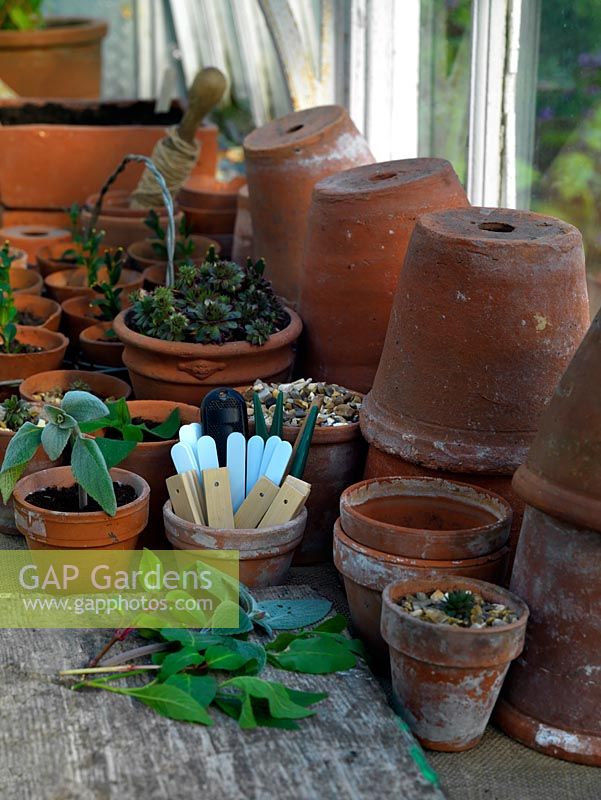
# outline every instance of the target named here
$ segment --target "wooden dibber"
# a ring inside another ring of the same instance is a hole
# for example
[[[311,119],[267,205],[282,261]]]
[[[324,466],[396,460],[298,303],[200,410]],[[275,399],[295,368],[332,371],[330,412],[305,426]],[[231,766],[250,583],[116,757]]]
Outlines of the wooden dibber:
[[[260,522],[257,526],[259,528],[264,528],[285,523],[293,519],[305,504],[311,489],[311,485],[304,481],[289,475],[285,480],[282,486],[279,490],[273,502]]]
[[[227,467],[205,469],[202,473],[207,514],[207,521],[209,526],[214,528],[231,530],[235,527],[231,496],[230,482]]]
[[[189,522],[206,525],[206,515],[203,509],[204,504],[195,470],[191,470],[184,473],[174,475],[167,479],[166,483],[174,513],[179,517]]]
[[[256,528],[269,509],[278,494],[280,490],[278,486],[263,475],[258,480],[251,491],[241,505],[234,517],[235,527],[239,529],[247,529]]]

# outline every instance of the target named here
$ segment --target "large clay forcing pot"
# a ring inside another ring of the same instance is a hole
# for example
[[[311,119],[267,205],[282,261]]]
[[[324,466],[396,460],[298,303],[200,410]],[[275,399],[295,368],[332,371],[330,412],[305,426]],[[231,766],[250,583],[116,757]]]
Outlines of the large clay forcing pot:
[[[238,192],[236,220],[235,220],[233,245],[232,248],[232,260],[236,263],[245,265],[247,258],[253,258],[253,234],[248,186],[244,185]]]
[[[125,346],[123,361],[129,372],[136,397],[140,399],[163,399],[196,404],[213,388],[224,385],[241,386],[252,384],[258,374],[268,381],[281,381],[287,378],[294,358],[293,345],[298,338],[302,329],[302,323],[297,314],[290,309],[286,309],[291,321],[282,331],[272,334],[264,345],[258,347],[246,342],[227,343],[222,345],[206,345],[193,343],[164,341],[137,333],[129,327],[129,310],[122,311],[114,320],[114,330]]]
[[[29,264],[35,264],[37,255],[40,250],[54,244],[68,242],[71,238],[71,232],[65,229],[39,223],[41,224],[25,224],[9,226],[0,228],[0,242],[7,240],[14,247],[24,250],[27,254]]]
[[[51,487],[68,487],[73,485],[74,479],[70,467],[54,467],[19,479],[13,493],[16,527],[26,537],[29,549],[73,549],[84,548],[120,550],[135,549],[139,535],[146,525],[148,518],[149,487],[144,479],[130,472],[115,468],[110,471],[113,481],[131,486],[137,491],[135,500],[118,508],[116,514],[112,517],[102,511],[75,513],[48,510],[32,505],[26,498],[33,492]]]
[[[367,396],[361,412],[361,428],[369,444],[423,466],[456,472],[511,473],[524,461],[543,409],[586,331],[589,320],[582,237],[576,228],[552,217],[505,209],[466,208],[435,212],[423,216],[416,224],[396,293],[382,357],[371,392]]]
[[[387,670],[388,656],[386,645],[381,636],[379,624],[382,603],[381,598],[382,592],[388,584],[396,581],[426,577],[434,571],[444,577],[459,575],[497,584],[504,573],[508,548],[503,547],[492,553],[474,558],[446,560],[413,559],[384,552],[355,542],[344,532],[338,519],[334,527],[334,562],[343,579],[354,629],[365,643],[374,660],[374,668]]]
[[[39,351],[7,354],[0,354],[0,381],[14,381],[27,378],[42,371],[57,369],[62,363],[68,343],[67,339],[63,334],[40,327],[17,326],[17,341],[23,344],[43,348]]]
[[[431,749],[445,751],[460,751],[472,748],[480,741],[491,714],[510,664],[522,651],[529,609],[520,598],[496,586],[477,580],[432,576],[418,580],[400,581],[388,586],[384,591],[381,624],[382,634],[389,646],[394,705],[423,746]],[[425,621],[403,611],[398,604],[404,596],[435,589],[443,591],[462,590],[480,594],[486,601],[506,605],[516,613],[517,621],[500,626],[479,628],[464,628]]]
[[[253,230],[255,256],[266,258],[266,276],[272,283],[276,292],[294,307],[298,301],[303,250],[312,191],[315,184],[324,177],[339,171],[375,161],[367,144],[352,122],[346,110],[339,106],[322,106],[296,112],[270,122],[248,135],[244,143]]]
[[[301,542],[307,519],[307,512],[304,508],[297,516],[288,522],[280,525],[254,529],[217,529],[188,522],[176,516],[171,507],[171,502],[167,500],[163,509],[166,535],[175,549],[210,550],[231,550],[239,552],[239,580],[249,587],[264,587],[282,584],[290,566],[295,550]]]
[[[299,368],[301,373],[336,383],[344,382],[364,392],[371,388],[383,347],[394,294],[416,220],[424,213],[438,209],[469,206],[466,195],[450,163],[442,159],[419,158],[366,165],[337,173],[320,181],[314,189],[309,216],[306,243],[300,279],[300,313],[305,326]],[[358,311],[362,324],[356,324]]]

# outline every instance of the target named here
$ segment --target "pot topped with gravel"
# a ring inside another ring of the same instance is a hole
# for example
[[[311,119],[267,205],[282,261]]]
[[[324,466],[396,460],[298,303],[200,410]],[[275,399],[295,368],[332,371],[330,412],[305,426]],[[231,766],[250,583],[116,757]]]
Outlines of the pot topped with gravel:
[[[360,410],[364,395],[338,385],[314,380],[310,378],[303,378],[287,383],[274,383],[258,379],[244,394],[250,422],[254,420],[253,394],[258,393],[268,428],[275,412],[277,397],[280,392],[284,392],[283,426],[300,427],[313,403],[319,404],[319,411],[316,421],[316,428],[325,427],[335,427],[358,423]]]
[[[518,617],[515,609],[503,603],[487,602],[481,595],[470,590],[456,589],[444,592],[439,589],[429,592],[419,592],[399,598],[397,605],[404,611],[414,617],[433,624],[453,625],[465,628],[481,629],[487,627],[500,627],[517,621]]]

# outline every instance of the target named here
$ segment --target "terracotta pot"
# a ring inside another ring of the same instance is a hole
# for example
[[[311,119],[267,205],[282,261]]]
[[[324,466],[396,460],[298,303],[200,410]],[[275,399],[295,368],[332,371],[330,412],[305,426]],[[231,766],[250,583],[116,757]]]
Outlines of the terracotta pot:
[[[36,261],[37,268],[44,279],[53,273],[76,269],[79,266],[75,260],[68,260],[62,257],[66,250],[78,250],[79,246],[70,239],[64,241],[60,241],[43,247],[37,252]]]
[[[411,478],[390,477],[367,480],[348,487],[340,497],[340,517],[342,528],[349,537],[360,544],[388,553],[411,558],[437,560],[452,560],[478,557],[497,551],[508,542],[512,513],[509,504],[499,496],[467,484],[431,478]]]
[[[248,186],[246,185],[239,189],[238,196],[236,218],[234,229],[234,237],[232,249],[232,259],[235,263],[242,264],[246,263],[247,258],[253,258],[253,235]]]
[[[457,575],[497,583],[504,573],[508,548],[503,547],[492,553],[474,558],[442,560],[411,559],[367,547],[354,541],[345,534],[338,519],[334,527],[334,563],[343,578],[353,626],[358,635],[365,643],[374,660],[373,667],[379,669],[388,669],[388,655],[386,645],[381,636],[379,624],[382,603],[381,598],[382,591],[389,583],[404,580],[425,578],[435,571],[442,579]]]
[[[6,84],[18,95],[29,97],[68,98],[96,98],[100,95],[101,72],[101,41],[107,35],[108,25],[105,21],[83,18],[51,17],[44,20],[44,27],[38,30],[19,31],[5,30],[0,31],[0,71]]]
[[[466,194],[450,163],[442,159],[417,158],[368,165],[337,173],[320,181],[314,189],[309,216],[306,244],[300,278],[300,299],[299,312],[305,324],[299,369],[302,373],[335,383],[346,381],[364,393],[371,388],[383,347],[394,294],[416,219],[431,210],[469,206]],[[355,324],[359,307],[361,311],[361,325]]]
[[[119,464],[119,467],[141,476],[150,485],[150,507],[149,523],[142,536],[141,546],[165,549],[167,545],[165,538],[163,523],[163,506],[168,498],[168,493],[165,481],[176,472],[169,452],[178,438],[170,440],[139,443],[131,454]],[[175,408],[179,408],[182,424],[200,421],[200,408],[181,403],[153,400],[128,401],[128,406],[132,419],[141,418],[157,424],[163,422]]]
[[[103,202],[101,212],[96,221],[95,228],[106,232],[102,243],[108,247],[122,247],[126,250],[132,244],[147,237],[149,230],[144,221],[148,215],[149,209],[132,209],[129,205],[130,192],[122,190],[111,190],[106,193]],[[81,213],[81,224],[87,227],[90,223],[93,209],[98,198],[98,194],[92,194],[86,201]],[[167,215],[164,208],[156,208],[156,212],[163,228],[167,227]],[[175,219],[177,228],[181,220],[181,212],[177,212]]]
[[[194,175],[188,179],[178,194],[178,201],[181,205],[195,209],[232,211],[236,210],[238,190],[246,184],[246,177],[238,176],[226,181],[219,181],[214,176],[202,175]]]
[[[38,295],[30,295],[24,293],[15,295],[14,299],[15,307],[18,312],[28,312],[33,316],[40,318],[42,321],[38,326],[25,326],[28,327],[42,327],[52,331],[58,331],[62,313],[60,305],[51,299],[41,297]]]
[[[239,580],[248,587],[255,588],[282,584],[292,561],[294,552],[301,542],[307,519],[307,513],[305,508],[293,519],[282,525],[256,529],[246,529],[222,530],[194,524],[177,517],[172,510],[170,501],[166,501],[163,510],[166,535],[175,549],[208,550],[233,550],[239,552]]]
[[[133,243],[127,248],[127,253],[134,268],[142,271],[157,265],[162,266],[165,271],[167,261],[155,252],[152,245],[156,240],[147,238]],[[213,245],[219,253],[220,247],[218,243],[206,237],[196,236],[191,236],[194,246],[194,251],[191,257],[179,260],[176,264],[187,263],[202,263],[210,246]]]
[[[58,227],[65,228],[70,224],[69,215],[63,210],[31,209],[8,209],[5,207],[1,209],[0,220],[5,227],[9,226],[24,225],[46,225],[52,227]],[[3,101],[0,99],[0,118],[2,113]],[[3,137],[3,132],[0,125],[0,141]],[[4,154],[0,152],[0,161]]]
[[[91,364],[119,368],[123,366],[122,358],[123,350],[123,345],[116,337],[109,340],[105,339],[105,335],[113,326],[113,322],[100,322],[84,329],[80,335],[79,342],[80,348],[82,353]]]
[[[396,293],[382,357],[371,392],[367,396],[361,412],[361,428],[369,444],[423,466],[451,471],[511,474],[524,459],[543,410],[589,324],[582,237],[576,228],[553,218],[518,210],[468,208],[435,212],[422,217],[416,224]]]
[[[135,549],[139,535],[148,522],[149,487],[144,479],[122,469],[115,468],[109,471],[113,480],[133,487],[138,494],[134,501],[118,508],[115,516],[111,517],[102,511],[77,513],[61,512],[39,508],[26,501],[27,496],[33,492],[51,487],[68,487],[74,484],[71,468],[65,466],[51,468],[25,477],[18,481],[13,494],[15,510],[15,519],[18,530],[25,535],[30,549],[41,549],[84,548],[120,550]]]
[[[13,246],[9,246],[9,256],[13,258],[10,269],[12,270],[21,269],[27,269],[28,264],[27,262],[28,258],[25,250]],[[0,242],[0,246],[4,245],[4,240]]]
[[[100,313],[98,309],[90,303],[90,298],[83,296],[78,296],[64,300],[61,304],[64,328],[66,333],[73,344],[78,342],[81,332],[92,325],[94,321],[99,319]]]
[[[43,287],[43,281],[40,275],[33,270],[25,269],[10,269],[9,276],[10,285],[14,295],[22,294],[35,295],[41,295]]]
[[[92,393],[103,400],[122,397],[127,399],[131,393],[131,387],[119,378],[104,373],[78,370],[53,370],[35,373],[21,383],[19,387],[19,392],[22,399],[32,402],[39,400],[33,395],[57,389],[68,390],[74,381],[83,381],[89,386]]]
[[[213,237],[216,234],[224,235],[228,234],[233,236],[236,216],[236,211],[235,207],[228,210],[199,209],[191,206],[180,204],[180,209],[185,216],[191,230],[194,234]]]
[[[382,635],[389,645],[394,706],[423,746],[435,750],[456,752],[472,748],[480,741],[510,664],[522,651],[529,609],[520,598],[507,591],[481,581],[433,576],[416,580],[400,581],[387,586],[384,592],[381,623]],[[444,592],[458,589],[480,594],[487,601],[507,605],[519,616],[515,622],[498,627],[466,628],[433,623],[414,617],[400,609],[398,602],[404,595],[430,591],[436,588]]]
[[[17,325],[17,342],[43,348],[40,352],[8,354],[0,354],[0,381],[14,381],[27,378],[44,370],[57,369],[62,363],[68,342],[63,334],[48,330],[42,327],[30,327]]]
[[[20,536],[15,523],[13,501],[12,496],[6,505],[0,499],[0,534]],[[62,460],[55,462],[50,461],[42,447],[39,447],[36,453],[23,474],[26,476],[62,463]],[[6,452],[7,447],[14,435],[14,432],[6,430],[0,430],[0,464],[3,462]]]
[[[60,303],[72,297],[80,297],[95,298],[99,294],[87,285],[87,270],[84,266],[73,269],[68,269],[50,274],[44,281],[47,292]],[[123,269],[117,288],[122,288],[125,295],[137,289],[142,288],[143,280],[140,274],[132,270]],[[98,274],[100,281],[106,280],[106,268],[102,267]]]
[[[601,537],[598,530],[587,529],[560,520],[527,505],[511,581],[511,589],[522,596],[531,609],[531,618],[527,631],[524,652],[511,668],[496,715],[496,722],[508,735],[528,746],[554,757],[597,766],[601,765],[601,722],[598,711],[601,700],[601,659],[599,645],[601,638],[601,582],[599,577],[601,558]]]
[[[35,264],[38,252],[42,249],[54,244],[68,242],[71,238],[70,232],[64,228],[41,224],[23,224],[4,227],[0,229],[0,242],[8,240],[12,246],[24,250],[27,254],[28,263]]]
[[[97,192],[125,155],[135,153],[150,156],[155,145],[165,134],[166,126],[178,122],[181,117],[181,108],[176,104],[165,114],[154,114],[155,101],[114,101],[99,103],[72,101],[57,103],[27,98],[0,101],[0,172],[2,179],[0,190],[0,203],[11,209],[20,209],[18,223],[6,214],[4,225],[40,221],[40,214],[48,215],[45,221],[68,228],[68,218],[63,214],[57,217],[49,211],[68,208],[74,201],[82,205],[92,193]],[[202,149],[196,168],[207,174],[214,174],[217,160],[217,128],[213,125],[203,125],[196,134]],[[117,180],[114,188],[130,192],[136,187],[144,166],[132,163]],[[35,209],[36,219],[23,218],[23,209]],[[52,174],[48,170],[48,164],[52,164]],[[143,238],[144,233],[130,240]],[[116,242],[124,246],[130,242]]]
[[[233,239],[234,241],[233,233],[221,234],[212,233],[211,238],[218,242],[221,249],[220,254],[222,259],[231,259],[232,255]]]
[[[128,325],[128,310],[122,311],[114,321],[114,329],[125,346],[123,361],[129,372],[136,396],[141,399],[171,399],[196,405],[211,388],[224,385],[243,386],[252,383],[257,375],[262,375],[265,380],[279,380],[288,375],[293,359],[293,344],[298,338],[302,329],[302,322],[294,312],[287,308],[290,319],[289,325],[283,330],[272,335],[262,347],[256,347],[247,342],[240,342],[212,345],[163,341],[134,332]]]
[[[298,300],[303,250],[312,191],[315,184],[323,178],[336,172],[375,161],[367,144],[352,122],[346,110],[339,106],[322,106],[292,113],[268,123],[247,136],[244,145],[252,217],[255,255],[267,259],[266,277],[272,282],[277,294],[282,296],[294,307]]]

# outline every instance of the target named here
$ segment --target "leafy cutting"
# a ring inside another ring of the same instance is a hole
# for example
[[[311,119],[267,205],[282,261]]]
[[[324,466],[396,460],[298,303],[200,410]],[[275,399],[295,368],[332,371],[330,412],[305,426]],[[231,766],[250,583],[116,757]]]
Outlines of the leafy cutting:
[[[92,433],[105,428],[117,432],[123,441],[137,443],[154,439],[167,440],[175,438],[181,425],[181,416],[178,408],[174,409],[163,422],[151,428],[147,426],[145,422],[134,423],[125,399],[121,398],[114,401],[106,401],[107,415],[85,423],[80,427],[84,433]],[[98,439],[99,444],[103,447],[100,439]],[[115,441],[108,438],[108,442]]]
[[[191,229],[185,214],[182,215],[178,230],[179,236],[175,242],[175,261],[181,261],[186,260],[194,256],[195,249],[195,245],[194,241],[191,237]],[[168,256],[166,242],[166,234],[164,229],[161,224],[159,216],[154,209],[150,209],[144,223],[153,233],[155,238],[152,242],[152,249],[161,259],[166,260]]]
[[[8,241],[6,241],[0,250],[0,351],[7,354],[20,352],[23,348],[16,340],[17,329],[16,324],[17,314],[12,289],[10,283],[10,268],[16,256],[11,254]]]
[[[106,233],[93,228],[89,230],[81,224],[81,207],[75,202],[69,209],[69,215],[71,224],[72,240],[77,247],[67,249],[61,256],[61,260],[72,260],[81,267],[85,267],[87,276],[87,286],[93,288],[97,285],[99,270],[103,262],[103,257],[100,252],[102,242]]]
[[[97,306],[100,312],[100,319],[103,321],[112,321],[119,314],[122,309],[122,302],[121,300],[122,288],[117,286],[121,278],[125,255],[122,248],[118,248],[114,253],[110,251],[106,251],[104,255],[104,264],[107,274],[107,280],[95,283],[93,287],[101,296],[91,301],[91,305]]]

